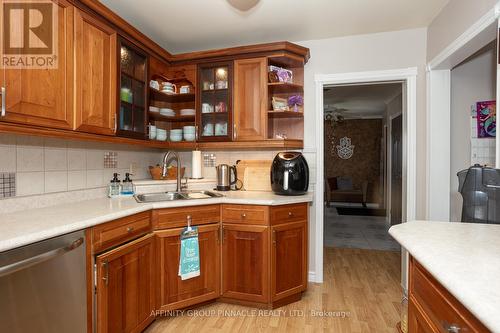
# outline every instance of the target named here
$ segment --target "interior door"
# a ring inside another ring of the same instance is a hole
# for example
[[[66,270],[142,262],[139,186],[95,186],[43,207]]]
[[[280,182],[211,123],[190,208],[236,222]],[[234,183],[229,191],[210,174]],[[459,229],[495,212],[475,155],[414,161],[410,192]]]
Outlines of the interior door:
[[[58,17],[56,30],[58,35],[57,45],[58,49],[57,58],[57,67],[49,69],[5,69],[2,77],[4,81],[2,85],[5,89],[6,114],[0,120],[5,121],[47,127],[69,129],[73,128],[73,30],[74,8],[68,1],[62,0],[57,2],[57,13]]]
[[[96,257],[97,273],[97,279],[96,283],[97,291],[97,333],[113,333],[140,332],[155,319],[151,314],[155,309],[154,262],[154,235],[150,234],[100,255]]]
[[[234,126],[235,130],[233,134],[235,139],[239,141],[250,140],[261,140],[266,138],[267,120],[267,60],[264,56],[263,58],[246,59],[236,60],[234,64]]]
[[[269,299],[269,228],[264,226],[223,224],[223,231],[222,261],[223,271],[223,297],[248,301],[266,303]]]
[[[117,60],[117,35],[115,31],[97,19],[75,8],[75,83],[75,107],[75,130],[99,134],[113,135],[115,131],[116,108]]]
[[[155,232],[156,238],[156,256],[159,264],[158,275],[160,289],[157,293],[159,307],[163,310],[171,310],[183,308],[187,306],[200,303],[220,297],[220,261],[219,238],[219,224],[198,226],[198,233],[200,264],[200,276],[185,280],[181,280],[178,274],[180,250],[180,237],[181,231],[185,228],[178,228],[159,231]]]
[[[402,151],[403,147],[402,132],[402,115],[399,115],[391,120],[391,206],[391,225],[399,224],[402,223],[402,199],[403,195],[402,188],[402,174],[403,176],[402,161],[403,155]]]

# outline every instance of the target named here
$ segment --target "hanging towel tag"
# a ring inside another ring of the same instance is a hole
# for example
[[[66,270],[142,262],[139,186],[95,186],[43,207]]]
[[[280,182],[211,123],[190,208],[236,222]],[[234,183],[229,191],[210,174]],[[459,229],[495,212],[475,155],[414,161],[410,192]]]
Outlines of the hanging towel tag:
[[[186,228],[181,232],[181,236],[179,270],[178,274],[181,278],[181,280],[184,280],[199,276],[200,274],[199,244],[198,243],[198,227],[192,227],[190,228]]]

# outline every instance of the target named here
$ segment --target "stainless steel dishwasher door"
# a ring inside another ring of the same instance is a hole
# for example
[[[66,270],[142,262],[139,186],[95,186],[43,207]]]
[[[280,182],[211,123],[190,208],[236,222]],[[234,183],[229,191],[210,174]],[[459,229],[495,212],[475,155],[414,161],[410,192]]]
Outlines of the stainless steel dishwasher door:
[[[0,331],[12,333],[73,333],[86,332],[86,280],[85,239],[83,230],[0,253]]]

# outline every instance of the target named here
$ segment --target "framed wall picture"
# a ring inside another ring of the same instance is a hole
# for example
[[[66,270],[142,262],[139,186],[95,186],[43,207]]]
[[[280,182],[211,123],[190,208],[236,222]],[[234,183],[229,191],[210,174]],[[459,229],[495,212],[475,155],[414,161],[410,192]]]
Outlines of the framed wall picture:
[[[477,124],[478,138],[496,137],[496,101],[484,101],[480,102],[477,102],[476,108],[477,116]]]

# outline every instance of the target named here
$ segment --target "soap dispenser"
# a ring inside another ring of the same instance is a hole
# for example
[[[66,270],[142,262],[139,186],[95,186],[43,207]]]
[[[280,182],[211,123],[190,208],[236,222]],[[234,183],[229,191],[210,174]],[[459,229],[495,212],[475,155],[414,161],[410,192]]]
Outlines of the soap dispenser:
[[[131,173],[127,173],[125,174],[126,176],[124,180],[123,179],[121,194],[124,195],[133,195],[134,193],[133,184],[131,179],[130,178]]]
[[[110,182],[108,192],[108,197],[110,197],[110,198],[119,196],[121,191],[121,184],[119,179],[118,178],[119,173],[115,173],[113,174],[113,178]]]

